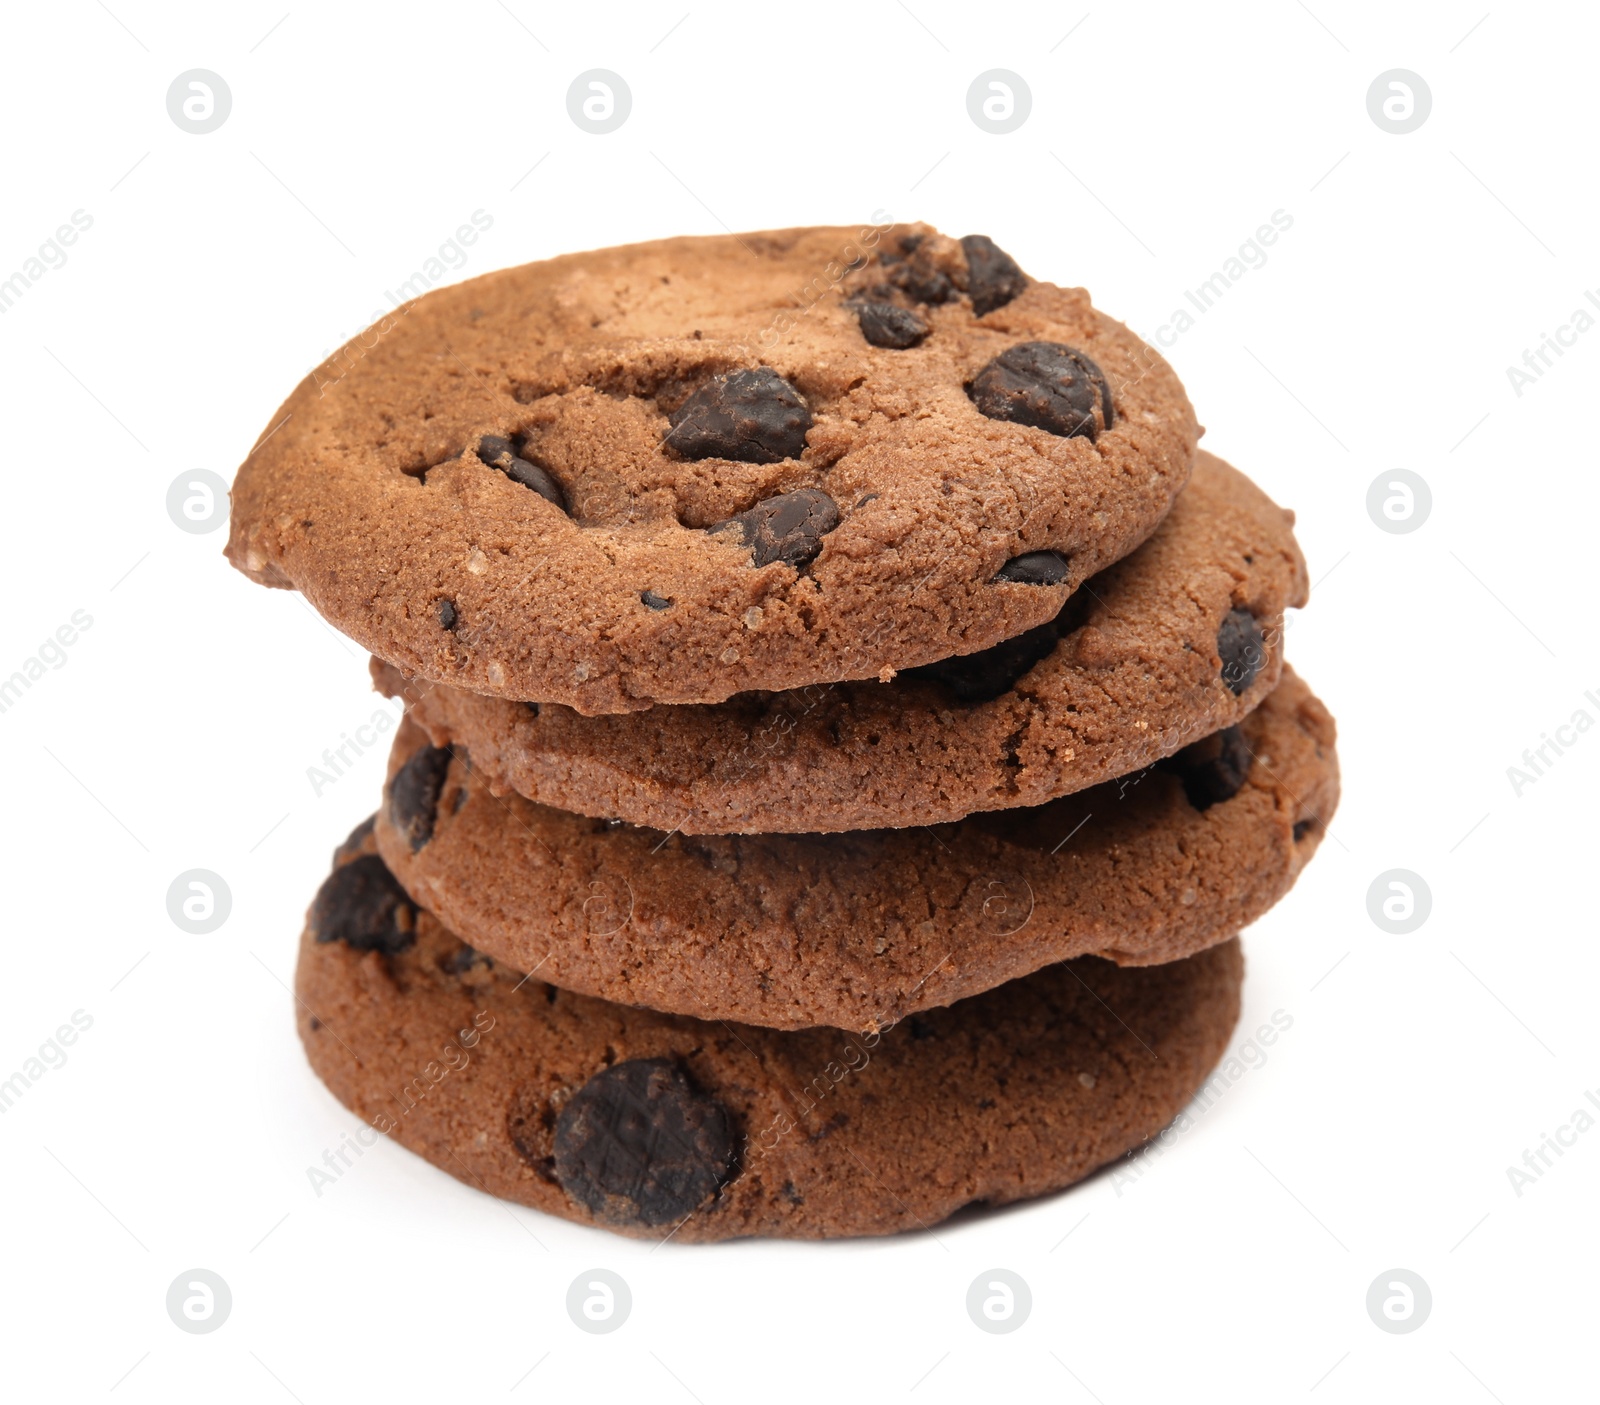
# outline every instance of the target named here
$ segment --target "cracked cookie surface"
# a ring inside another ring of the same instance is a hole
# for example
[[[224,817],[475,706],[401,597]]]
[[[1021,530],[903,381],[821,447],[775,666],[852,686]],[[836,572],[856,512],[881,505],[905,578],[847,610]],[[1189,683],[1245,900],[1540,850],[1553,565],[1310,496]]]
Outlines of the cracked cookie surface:
[[[437,289],[397,309],[318,367],[276,413],[234,480],[228,557],[257,582],[299,589],[331,623],[412,676],[511,699],[559,702],[588,715],[725,699],[735,693],[870,677],[988,646],[1052,619],[1078,584],[1135,548],[1158,524],[1188,475],[1199,430],[1179,381],[1160,357],[1076,290],[1029,279],[990,240],[874,226],[668,240],[559,258]],[[1006,568],[1044,552],[1063,564],[1042,577]]]

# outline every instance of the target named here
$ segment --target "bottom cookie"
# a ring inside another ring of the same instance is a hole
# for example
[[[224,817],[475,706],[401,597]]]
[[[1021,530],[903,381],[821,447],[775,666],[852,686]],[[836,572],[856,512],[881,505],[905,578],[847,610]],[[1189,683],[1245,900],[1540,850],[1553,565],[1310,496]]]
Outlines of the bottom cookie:
[[[1168,965],[1126,969],[1092,956],[1061,963],[867,1036],[826,1028],[783,1031],[655,1013],[557,989],[482,956],[409,900],[378,856],[365,825],[342,848],[309,913],[296,975],[300,1032],[313,1068],[344,1105],[430,1162],[476,1188],[562,1217],[642,1238],[712,1241],[750,1235],[814,1238],[880,1234],[931,1226],[971,1203],[1002,1204],[1064,1188],[1156,1134],[1188,1101],[1221,1057],[1239,1011],[1243,961],[1237,938]]]

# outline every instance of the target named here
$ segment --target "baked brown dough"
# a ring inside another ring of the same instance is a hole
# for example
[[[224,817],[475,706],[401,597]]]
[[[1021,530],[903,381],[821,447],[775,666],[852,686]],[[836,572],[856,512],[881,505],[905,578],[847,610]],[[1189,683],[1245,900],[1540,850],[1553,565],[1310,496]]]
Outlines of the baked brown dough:
[[[359,834],[316,901],[301,946],[296,982],[299,1030],[312,1066],[338,1099],[367,1122],[470,1186],[557,1215],[635,1237],[691,1242],[755,1235],[824,1238],[928,1228],[973,1202],[997,1205],[1063,1188],[1150,1138],[1177,1115],[1221,1058],[1238,1015],[1243,962],[1236,939],[1174,964],[1127,970],[1090,957],[1059,965],[868,1036],[827,1029],[787,1032],[653,1013],[570,993],[483,956],[407,901]]]
[[[469,757],[433,747],[412,723],[402,723],[390,760],[391,778],[375,829],[379,852],[412,897],[482,951],[560,986],[629,1005],[788,1029],[821,1024],[868,1031],[923,1009],[949,1004],[1063,959],[1094,953],[1131,966],[1174,961],[1232,936],[1283,897],[1315,849],[1338,800],[1333,719],[1287,667],[1278,688],[1246,719],[1152,767],[1039,807],[979,814],[953,825],[816,835],[688,836],[569,814],[513,795],[496,797],[471,770]]]
[[[689,834],[827,832],[950,822],[980,810],[1031,806],[1133,771],[1245,716],[1276,686],[1282,662],[1283,611],[1307,602],[1306,569],[1292,531],[1292,518],[1241,473],[1201,450],[1189,483],[1156,533],[1133,553],[1080,586],[1057,620],[989,650],[902,674],[887,685],[874,680],[742,695],[722,704],[656,708],[640,713],[589,718],[561,705],[527,705],[415,680],[375,658],[372,673],[379,691],[401,698],[435,745],[466,747],[476,772],[497,794],[511,790],[556,808]]]
[[[1093,308],[1085,291],[1029,280],[982,236],[958,242],[920,225],[907,230],[828,228],[667,240],[558,258],[438,289],[396,310],[317,368],[274,415],[234,480],[228,558],[259,583],[298,588],[332,624],[411,676],[506,698],[561,702],[585,714],[624,712],[659,703],[719,702],[738,692],[871,677],[986,647],[1052,619],[1078,584],[1129,552],[1155,528],[1188,476],[1199,430],[1177,376],[1143,341]]]

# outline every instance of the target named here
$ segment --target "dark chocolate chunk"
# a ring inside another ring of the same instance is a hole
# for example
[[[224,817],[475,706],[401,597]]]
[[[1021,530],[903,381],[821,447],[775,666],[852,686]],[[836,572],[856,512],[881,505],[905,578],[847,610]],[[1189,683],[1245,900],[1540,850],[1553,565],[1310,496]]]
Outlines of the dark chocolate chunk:
[[[602,1219],[621,1224],[662,1225],[678,1221],[704,1203],[732,1176],[736,1160],[736,1135],[732,1116],[722,1104],[694,1087],[679,1066],[664,1058],[625,1060],[592,1076],[559,1112],[554,1135],[554,1172],[563,1189]]]
[[[929,324],[916,312],[887,302],[872,301],[859,304],[856,310],[862,334],[871,345],[891,349],[907,349],[920,343],[930,332]]]
[[[437,603],[437,618],[442,629],[454,631],[458,621],[458,612],[454,602],[446,598],[440,598]]]
[[[760,367],[719,375],[695,391],[670,417],[671,428],[664,442],[685,458],[693,460],[715,457],[753,463],[770,463],[801,456],[813,418],[809,408],[793,387],[770,368]]]
[[[981,316],[1013,300],[1025,289],[1028,281],[1017,263],[986,235],[967,235],[961,241],[968,265],[968,292],[976,315]]]
[[[1265,639],[1254,617],[1247,609],[1233,608],[1223,620],[1217,635],[1217,647],[1221,662],[1221,677],[1234,695],[1242,695],[1255,679],[1265,660]]]
[[[949,658],[903,671],[902,677],[925,679],[944,684],[960,703],[977,703],[992,700],[1009,691],[1022,676],[1055,649],[1059,637],[1056,623],[1052,621],[976,653]]]
[[[452,759],[450,749],[427,746],[415,751],[388,783],[388,818],[406,839],[413,853],[419,851],[432,837],[442,788]]]
[[[568,511],[564,492],[551,474],[544,468],[521,456],[527,450],[506,437],[487,435],[480,439],[477,451],[478,457],[485,463],[501,471],[514,481],[532,490],[563,511]]]
[[[376,950],[392,956],[408,947],[415,938],[417,909],[379,856],[368,854],[337,867],[323,883],[312,904],[308,922],[317,943],[340,941],[357,950]]]
[[[1293,841],[1298,844],[1315,826],[1316,820],[1312,818],[1307,818],[1295,822],[1292,828]]]
[[[915,259],[906,263],[902,284],[906,292],[918,302],[929,305],[939,305],[950,301],[958,294],[954,283],[942,270],[922,265]]]
[[[375,813],[356,825],[336,850],[333,863],[337,864],[360,853],[373,831],[376,819]]]
[[[657,611],[669,608],[672,603],[671,599],[663,596],[652,590],[647,589],[641,593],[641,602],[650,609]]]
[[[503,469],[508,462],[517,457],[516,450],[511,439],[502,436],[486,435],[481,437],[476,452],[481,461],[489,465]]]
[[[979,411],[990,418],[1030,425],[1064,437],[1084,436],[1092,440],[1114,425],[1114,413],[1110,389],[1100,368],[1085,354],[1061,343],[1029,342],[1013,346],[982,368],[967,389]]]
[[[1190,804],[1200,812],[1231,798],[1243,785],[1251,766],[1252,754],[1239,726],[1230,726],[1201,739],[1158,763],[1162,769],[1179,777]]]
[[[924,248],[925,236],[905,236],[900,245],[903,257],[887,251],[880,255],[880,262],[889,284],[921,303],[935,305],[951,301],[958,294],[955,285],[947,274],[934,263]]]
[[[494,965],[493,959],[463,942],[456,951],[441,961],[441,969],[450,974],[459,975],[478,965],[491,969]]]
[[[753,548],[753,564],[759,568],[780,560],[798,569],[812,560],[821,550],[823,536],[838,525],[840,517],[835,501],[819,489],[803,489],[765,499],[753,507],[707,529],[717,533],[737,524],[743,546]]]
[[[1036,585],[1055,585],[1066,579],[1068,574],[1068,564],[1062,553],[1046,550],[1025,553],[1009,560],[992,579],[996,582],[1009,582]]]

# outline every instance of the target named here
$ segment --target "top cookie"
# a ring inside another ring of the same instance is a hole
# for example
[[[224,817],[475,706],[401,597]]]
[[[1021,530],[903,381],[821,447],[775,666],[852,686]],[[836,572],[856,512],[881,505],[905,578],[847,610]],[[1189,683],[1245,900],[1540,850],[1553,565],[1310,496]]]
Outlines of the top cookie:
[[[228,557],[260,583],[297,588],[335,625],[410,675],[511,699],[554,701],[591,715],[873,676],[984,648],[1053,619],[1081,581],[1133,550],[1158,524],[1187,478],[1199,428],[1177,377],[1149,346],[1092,307],[1085,292],[1030,280],[984,236],[955,240],[919,226],[818,229],[669,240],[553,259],[434,291],[384,318],[311,374],[282,407],[236,476]]]

